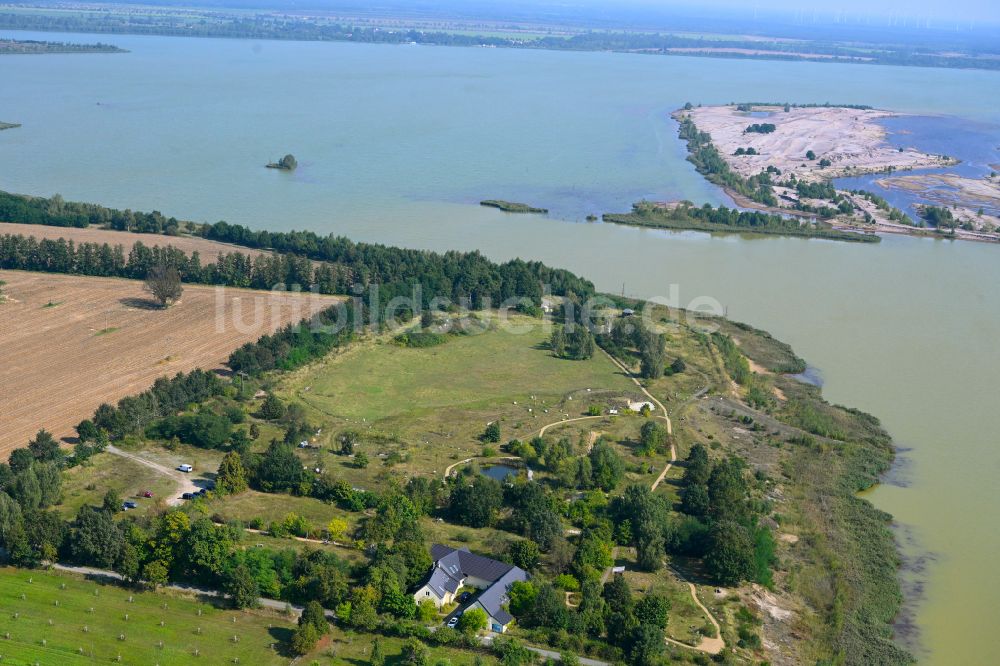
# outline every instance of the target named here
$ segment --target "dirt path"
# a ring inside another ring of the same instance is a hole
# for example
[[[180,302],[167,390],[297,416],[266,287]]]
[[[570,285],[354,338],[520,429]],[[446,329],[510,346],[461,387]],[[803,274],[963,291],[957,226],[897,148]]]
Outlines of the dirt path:
[[[725,643],[721,636],[721,627],[709,610],[703,605],[697,595],[696,587],[674,571],[680,580],[687,582],[694,602],[702,611],[716,630],[716,638],[702,637],[698,646],[689,645],[669,638],[664,638],[667,642],[678,646],[703,652],[714,655],[722,651],[725,647]],[[655,415],[666,420],[668,434],[672,434],[672,423],[664,405],[650,393],[641,384],[624,365],[610,354],[602,349],[602,350],[618,368],[625,372],[646,396],[663,412],[662,416]],[[677,459],[675,446],[671,442],[671,459],[652,485],[651,490],[655,490],[663,480]],[[602,578],[602,582],[606,582],[612,570],[609,566]]]
[[[703,636],[697,646],[693,646],[670,638],[664,638],[668,643],[682,647],[699,651],[714,655],[720,653],[725,647],[725,642],[721,635],[721,627],[710,611],[703,605],[698,596],[696,588],[694,584],[686,580],[675,570],[671,569],[678,578],[686,583],[689,587],[693,601],[701,610],[713,626],[717,635],[712,638]]]
[[[612,362],[630,378],[645,396],[663,412],[662,416],[658,414],[655,416],[662,418],[666,421],[668,434],[672,436],[672,423],[666,409],[663,404],[646,389],[626,366],[602,348],[601,350]],[[670,470],[677,459],[676,452],[676,447],[671,440],[670,460],[654,482],[651,487],[651,491],[655,491]]]
[[[570,423],[589,420],[605,418],[605,415],[599,415],[597,416],[588,416],[569,418],[547,424],[539,430],[536,436],[541,437],[549,428],[560,425]]]
[[[179,505],[182,501],[181,496],[185,493],[193,493],[199,490],[198,486],[193,481],[191,476],[176,470],[167,467],[146,459],[134,454],[126,452],[112,445],[108,445],[105,450],[109,453],[128,459],[152,469],[164,476],[174,479],[178,485],[176,492],[176,496],[167,500],[167,504],[171,506]]]

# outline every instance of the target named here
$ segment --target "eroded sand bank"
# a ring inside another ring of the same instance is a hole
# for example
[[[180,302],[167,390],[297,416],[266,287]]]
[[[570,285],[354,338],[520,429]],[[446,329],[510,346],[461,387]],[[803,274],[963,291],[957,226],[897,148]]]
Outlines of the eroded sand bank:
[[[792,107],[786,112],[782,106],[753,106],[753,113],[738,110],[737,106],[705,106],[686,111],[699,130],[710,133],[714,144],[732,169],[744,177],[750,177],[773,165],[786,176],[793,174],[799,179],[820,180],[849,175],[948,166],[957,163],[954,159],[925,153],[912,149],[898,150],[885,140],[887,132],[876,120],[897,115],[889,111],[830,107],[801,108]],[[773,124],[776,130],[766,134],[746,132],[750,124]],[[734,155],[739,148],[753,148],[758,155]],[[820,162],[825,159],[831,166],[821,167]],[[809,151],[814,153],[815,159],[806,159]]]

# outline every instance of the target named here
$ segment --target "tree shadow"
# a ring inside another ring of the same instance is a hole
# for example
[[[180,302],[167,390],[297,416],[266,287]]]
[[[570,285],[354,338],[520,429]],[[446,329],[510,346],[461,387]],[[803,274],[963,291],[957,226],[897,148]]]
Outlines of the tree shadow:
[[[158,301],[149,298],[131,297],[127,297],[119,300],[120,303],[125,306],[131,308],[145,310],[162,310],[164,309]]]
[[[208,474],[199,477],[192,480],[193,485],[194,485],[200,489],[206,489],[211,490],[216,486],[214,479],[215,474],[211,475],[213,478],[209,478]]]
[[[714,584],[705,570],[702,562],[694,558],[680,555],[672,555],[670,558],[670,566],[675,572],[680,574],[684,579],[697,585],[710,586]]]
[[[281,656],[287,658],[292,658],[298,656],[291,649],[290,644],[293,633],[293,629],[286,627],[273,626],[268,629],[268,635],[276,642],[275,650]]]

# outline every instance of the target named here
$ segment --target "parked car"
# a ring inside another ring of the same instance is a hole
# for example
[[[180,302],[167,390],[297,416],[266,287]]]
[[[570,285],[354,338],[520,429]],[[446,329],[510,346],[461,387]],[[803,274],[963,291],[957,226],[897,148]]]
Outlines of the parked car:
[[[147,498],[152,498],[153,496],[153,492],[148,490],[146,490],[142,492],[142,497]]]
[[[464,603],[470,599],[472,595],[470,592],[466,591],[461,594],[458,599],[459,603]]]
[[[447,622],[447,626],[450,628],[455,628],[457,625],[459,620],[459,616],[454,616]]]
[[[187,473],[193,471],[193,466],[189,464],[182,464],[177,467],[179,471]]]
[[[135,502],[131,501],[125,501],[122,506],[122,510],[126,510],[133,509],[137,508],[137,504]]]
[[[194,493],[186,492],[182,494],[181,498],[185,500],[190,500],[194,498],[195,497]]]

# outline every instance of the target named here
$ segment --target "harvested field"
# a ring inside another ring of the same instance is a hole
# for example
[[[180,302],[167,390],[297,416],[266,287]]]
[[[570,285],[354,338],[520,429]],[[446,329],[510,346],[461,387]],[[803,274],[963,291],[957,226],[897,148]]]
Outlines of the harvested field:
[[[73,426],[91,415],[99,405],[147,389],[157,377],[198,368],[218,368],[237,347],[290,322],[296,322],[339,300],[335,297],[185,285],[183,299],[167,311],[152,308],[139,281],[10,271],[0,271],[8,301],[0,305],[0,453],[4,458],[12,448],[23,446],[42,426],[58,437],[74,436]]]
[[[780,106],[753,106],[753,114],[739,110],[734,106],[706,106],[683,112],[691,117],[698,129],[710,134],[714,144],[733,170],[745,177],[759,173],[771,165],[780,169],[785,177],[794,174],[798,179],[823,180],[839,176],[885,171],[891,167],[897,171],[951,165],[955,161],[909,149],[900,151],[885,140],[886,130],[875,121],[898,114],[880,110],[865,110],[835,107],[792,108],[787,112]],[[744,132],[750,124],[774,123],[775,131],[765,134]],[[740,148],[754,148],[758,155],[733,155]],[[832,164],[824,169],[818,164],[821,159],[828,159]],[[807,151],[813,151],[816,157],[813,161],[806,158]]]
[[[84,242],[101,244],[122,245],[126,253],[137,241],[149,247],[156,246],[164,247],[169,245],[190,255],[194,251],[199,252],[203,264],[214,262],[219,255],[235,252],[255,256],[267,253],[262,251],[191,236],[173,236],[158,234],[146,234],[111,230],[95,227],[81,228],[0,222],[0,235],[6,234],[30,236],[40,239],[56,240],[61,238],[73,241],[78,244]]]

